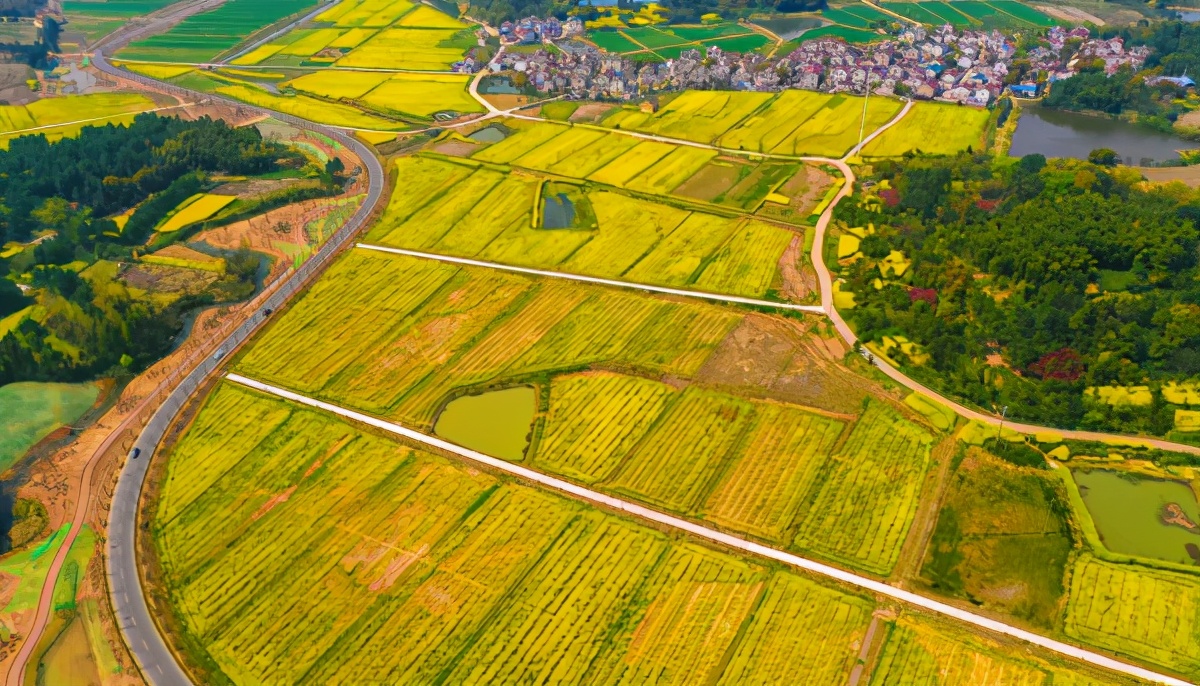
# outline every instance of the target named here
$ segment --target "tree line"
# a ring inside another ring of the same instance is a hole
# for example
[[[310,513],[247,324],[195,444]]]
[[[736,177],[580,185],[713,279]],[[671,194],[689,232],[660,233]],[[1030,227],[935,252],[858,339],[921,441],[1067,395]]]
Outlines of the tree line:
[[[977,154],[947,159],[918,158],[876,166],[876,180],[889,187],[878,202],[839,204],[835,217],[844,226],[874,226],[877,232],[862,241],[860,257],[840,268],[857,305],[844,313],[864,340],[881,342],[884,336],[901,335],[918,344],[919,354],[909,356],[895,348],[893,353],[918,379],[983,408],[1009,406],[1009,417],[1064,427],[1167,433],[1171,430],[1175,411],[1156,390],[1166,382],[1200,378],[1200,270],[1197,265],[1200,194],[1183,186],[1145,187],[1137,171],[1076,160],[1052,160],[1034,154],[1017,160]],[[1150,385],[1155,401],[1149,406],[1109,406],[1088,395],[1086,388],[1113,385]],[[901,277],[884,260],[896,250],[913,262]]]
[[[143,113],[128,126],[85,127],[76,138],[50,142],[42,135],[17,138],[0,156],[0,246],[8,241],[27,242],[36,235],[43,237],[11,257],[0,260],[0,319],[37,303],[40,316],[26,318],[0,339],[0,384],[21,380],[79,380],[140,369],[166,354],[188,311],[203,304],[245,298],[253,292],[259,258],[246,250],[227,258],[226,275],[205,292],[187,296],[163,307],[134,293],[119,280],[81,277],[77,263],[91,264],[102,259],[128,262],[162,219],[184,199],[212,187],[208,173],[261,174],[300,164],[303,157],[278,143],[265,140],[254,127],[236,128],[206,117],[192,122]],[[109,217],[136,207],[123,230]]]

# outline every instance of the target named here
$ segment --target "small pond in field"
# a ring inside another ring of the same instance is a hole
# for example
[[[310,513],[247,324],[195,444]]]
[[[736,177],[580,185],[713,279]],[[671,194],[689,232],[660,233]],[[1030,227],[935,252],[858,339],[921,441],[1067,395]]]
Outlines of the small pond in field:
[[[1186,522],[1200,526],[1200,507],[1192,490],[1186,483],[1128,476],[1110,470],[1096,469],[1092,470],[1074,470],[1073,475],[1100,536],[1107,548],[1114,552],[1187,564],[1195,562],[1188,551],[1188,544],[1200,547],[1200,528],[1189,529]],[[1163,518],[1173,518],[1177,523],[1167,524]]]
[[[546,229],[557,229],[570,228],[574,225],[575,217],[575,211],[574,204],[565,193],[544,195],[542,226]]]
[[[457,398],[448,403],[438,418],[435,427],[435,433],[439,436],[467,448],[507,460],[521,460],[528,444],[531,423],[536,410],[536,396],[533,387],[523,386],[514,388]]]

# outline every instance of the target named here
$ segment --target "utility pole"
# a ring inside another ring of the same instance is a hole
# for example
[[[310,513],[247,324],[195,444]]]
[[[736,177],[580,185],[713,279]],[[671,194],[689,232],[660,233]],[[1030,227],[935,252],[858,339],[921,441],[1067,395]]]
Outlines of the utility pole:
[[[999,440],[1002,438],[1002,434],[1003,424],[1006,418],[1006,414],[1009,406],[1003,406],[1002,408],[1000,424],[998,429],[997,440]]]
[[[867,69],[865,81],[865,89],[864,106],[862,116],[860,123],[860,135],[858,141],[858,145],[855,149],[861,147],[865,133],[865,120],[867,115],[870,90],[872,73],[870,70]]]

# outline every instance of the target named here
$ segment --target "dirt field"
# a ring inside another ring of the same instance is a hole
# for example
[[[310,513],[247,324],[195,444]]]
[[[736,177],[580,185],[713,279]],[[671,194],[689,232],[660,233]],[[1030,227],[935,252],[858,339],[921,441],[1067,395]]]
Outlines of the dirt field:
[[[1148,181],[1163,183],[1174,181],[1180,181],[1193,188],[1200,188],[1200,166],[1189,166],[1185,167],[1146,167],[1136,168]]]
[[[722,342],[697,375],[699,381],[733,389],[755,397],[766,397],[842,414],[852,414],[860,411],[862,399],[868,394],[870,382],[841,368],[840,361],[818,337],[806,329],[808,322],[754,314],[748,317]]]

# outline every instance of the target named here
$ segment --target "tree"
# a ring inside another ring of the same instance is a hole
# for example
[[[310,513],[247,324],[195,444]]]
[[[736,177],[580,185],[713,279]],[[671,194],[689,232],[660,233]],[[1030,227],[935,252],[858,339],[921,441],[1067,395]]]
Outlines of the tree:
[[[1091,163],[1103,166],[1114,166],[1120,163],[1120,157],[1114,150],[1107,148],[1098,148],[1091,151],[1088,156],[1088,159]]]

